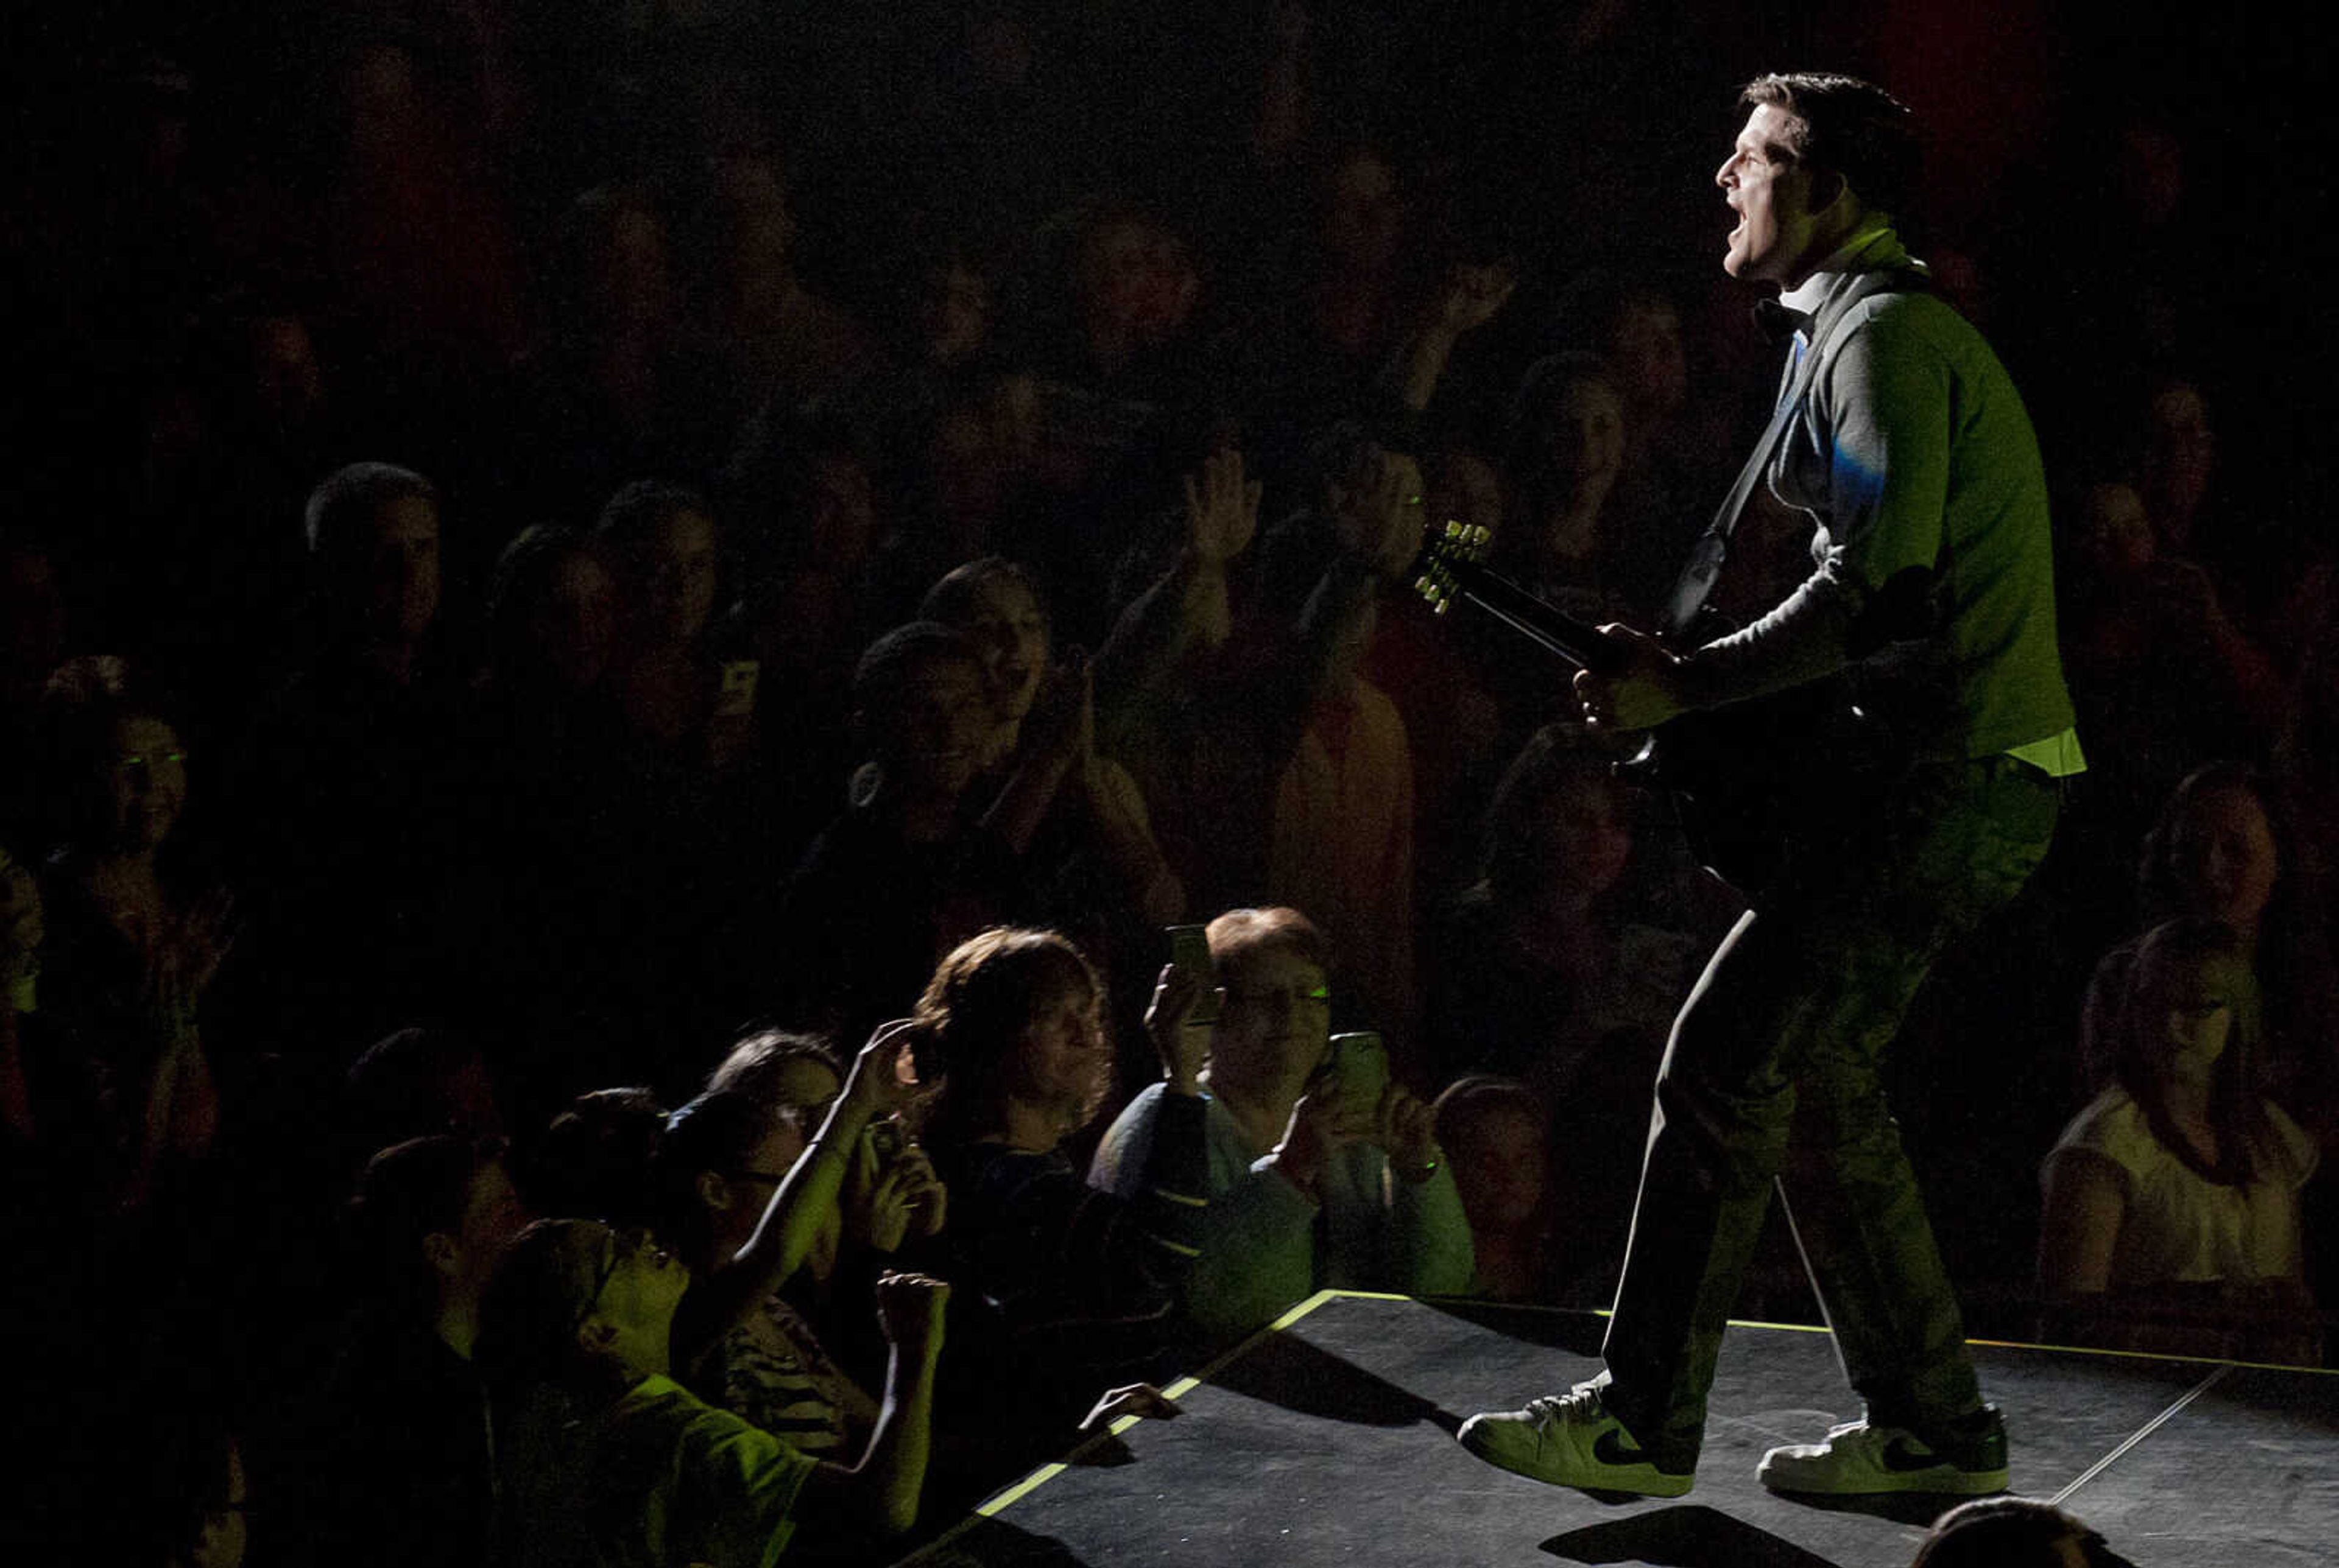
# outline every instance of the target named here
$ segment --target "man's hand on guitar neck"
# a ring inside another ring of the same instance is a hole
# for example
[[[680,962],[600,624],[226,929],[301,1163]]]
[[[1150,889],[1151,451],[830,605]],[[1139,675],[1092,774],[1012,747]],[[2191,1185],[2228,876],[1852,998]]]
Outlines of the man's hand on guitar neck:
[[[1630,662],[1621,670],[1604,675],[1580,669],[1574,678],[1573,689],[1588,727],[1599,731],[1636,731],[1660,725],[1693,705],[1683,695],[1681,677],[1683,661],[1650,636],[1619,623],[1602,626],[1601,633],[1627,654]]]

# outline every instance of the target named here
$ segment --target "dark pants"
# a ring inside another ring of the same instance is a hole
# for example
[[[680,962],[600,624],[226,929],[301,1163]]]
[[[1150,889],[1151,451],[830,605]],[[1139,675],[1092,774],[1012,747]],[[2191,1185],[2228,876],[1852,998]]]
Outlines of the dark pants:
[[[1980,1401],[1956,1301],[1878,1076],[1879,1062],[1932,962],[1946,946],[2014,898],[2044,855],[2058,809],[2059,785],[2026,764],[1998,758],[1917,766],[1857,823],[1817,822],[1792,849],[1781,885],[1723,941],[1678,1015],[1662,1069],[1627,1257],[1605,1345],[1609,1406],[1662,1468],[1691,1468],[1702,1443],[1706,1401],[1724,1328],[1776,1183],[1790,1206],[1842,1358],[1874,1421],[1927,1432]]]

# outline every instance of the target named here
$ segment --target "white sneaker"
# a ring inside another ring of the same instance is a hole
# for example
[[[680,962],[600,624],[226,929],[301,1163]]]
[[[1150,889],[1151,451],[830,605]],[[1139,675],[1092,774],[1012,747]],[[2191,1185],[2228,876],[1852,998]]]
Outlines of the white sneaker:
[[[2006,1434],[1996,1407],[1987,1406],[1961,1421],[1939,1447],[1904,1428],[1857,1422],[1833,1427],[1821,1444],[1780,1446],[1768,1451],[1758,1468],[1758,1480],[1772,1491],[1840,1495],[1901,1493],[1979,1496],[2006,1490],[2008,1481]]]
[[[1661,1470],[1646,1457],[1618,1420],[1606,1410],[1600,1388],[1586,1383],[1566,1393],[1531,1400],[1522,1410],[1476,1414],[1461,1426],[1457,1439],[1475,1455],[1499,1467],[1553,1484],[1669,1497],[1683,1495],[1692,1488],[1693,1474]]]

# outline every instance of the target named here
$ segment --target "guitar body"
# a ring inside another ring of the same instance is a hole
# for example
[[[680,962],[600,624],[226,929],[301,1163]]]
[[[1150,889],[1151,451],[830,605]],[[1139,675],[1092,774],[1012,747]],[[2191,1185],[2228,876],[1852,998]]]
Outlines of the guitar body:
[[[1656,728],[1637,756],[1618,765],[1619,775],[1671,799],[1688,844],[1700,863],[1754,904],[1779,882],[1789,844],[1813,842],[1813,826],[1850,819],[1889,781],[1890,750],[1852,704],[1848,682],[1840,678],[1810,683],[1762,698],[1681,715]],[[1596,627],[1560,611],[1478,562],[1485,531],[1456,523],[1426,542],[1416,569],[1416,590],[1442,614],[1456,601],[1466,602],[1577,666],[1605,675],[1623,669],[1628,655]]]
[[[1826,680],[1750,702],[1683,715],[1657,728],[1637,757],[1619,766],[1620,775],[1659,792],[1670,801],[1697,863],[1754,904],[1779,882],[1788,844],[1811,840],[1814,825],[1846,819],[1879,779],[1875,739],[1852,706],[1843,683]]]

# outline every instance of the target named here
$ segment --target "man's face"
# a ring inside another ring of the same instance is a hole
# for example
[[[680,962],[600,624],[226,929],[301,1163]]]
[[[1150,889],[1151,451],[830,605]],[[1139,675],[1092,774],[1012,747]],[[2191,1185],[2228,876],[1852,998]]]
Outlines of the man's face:
[[[473,1179],[459,1225],[459,1267],[470,1289],[480,1290],[505,1251],[531,1217],[515,1187],[503,1159],[499,1157],[482,1166]]]
[[[1614,330],[1606,352],[1631,399],[1641,410],[1670,413],[1680,409],[1688,396],[1688,367],[1678,311],[1671,303],[1657,298],[1642,298],[1628,307]]]
[[[982,653],[1002,718],[1021,719],[1029,713],[1051,658],[1049,625],[1030,590],[1011,579],[1000,578],[985,583],[974,596],[972,616],[961,628]]]
[[[1547,804],[1536,842],[1545,858],[1545,878],[1554,883],[1594,896],[1607,892],[1623,876],[1633,847],[1632,827],[1614,790],[1589,784],[1555,792]]]
[[[901,766],[923,791],[956,797],[971,783],[981,765],[983,745],[993,720],[989,684],[981,666],[972,658],[947,656],[930,659],[904,684],[896,699],[898,706],[886,717],[893,734],[893,763]]]
[[[2127,484],[2103,484],[2092,488],[2085,504],[2077,543],[2080,557],[2096,572],[2105,577],[2131,577],[2150,567],[2156,557],[2157,542],[2141,495]]]
[[[597,558],[580,553],[567,557],[553,573],[529,622],[529,637],[548,670],[573,690],[583,692],[601,677],[608,660],[616,620],[616,586],[607,570]]]
[[[1560,478],[1580,485],[1590,480],[1612,478],[1623,463],[1625,437],[1623,407],[1616,392],[1605,380],[1588,376],[1574,379],[1562,393],[1545,439],[1545,453],[1552,470]]]
[[[113,727],[112,754],[103,760],[114,845],[126,849],[149,850],[160,845],[170,834],[183,804],[187,784],[185,752],[173,726],[153,716],[133,715],[123,717]]]
[[[717,589],[717,548],[714,523],[706,515],[688,508],[670,512],[656,529],[646,587],[646,615],[655,628],[679,642],[697,637],[712,615]]]
[[[839,574],[852,570],[865,559],[877,539],[877,518],[869,472],[858,459],[843,454],[830,454],[814,460],[809,487],[806,529],[813,560]]]
[[[440,589],[440,527],[437,505],[419,496],[400,496],[385,503],[376,513],[364,570],[366,615],[376,631],[410,643],[429,630],[439,611]]]
[[[1497,533],[1503,526],[1505,501],[1501,471],[1480,453],[1465,449],[1448,450],[1439,467],[1438,476],[1428,493],[1431,518],[1436,521],[1457,520]]]
[[[1812,175],[1789,150],[1793,118],[1773,104],[1756,106],[1738,136],[1732,154],[1717,172],[1716,180],[1738,221],[1729,236],[1723,269],[1732,276],[1744,281],[1766,281],[1792,288],[1821,256],[1814,254],[1817,226],[1811,207]]]
[[[674,1312],[691,1279],[689,1268],[658,1245],[647,1230],[610,1231],[600,1262],[601,1285],[588,1308],[588,1317],[614,1325],[641,1346],[663,1348]]]

